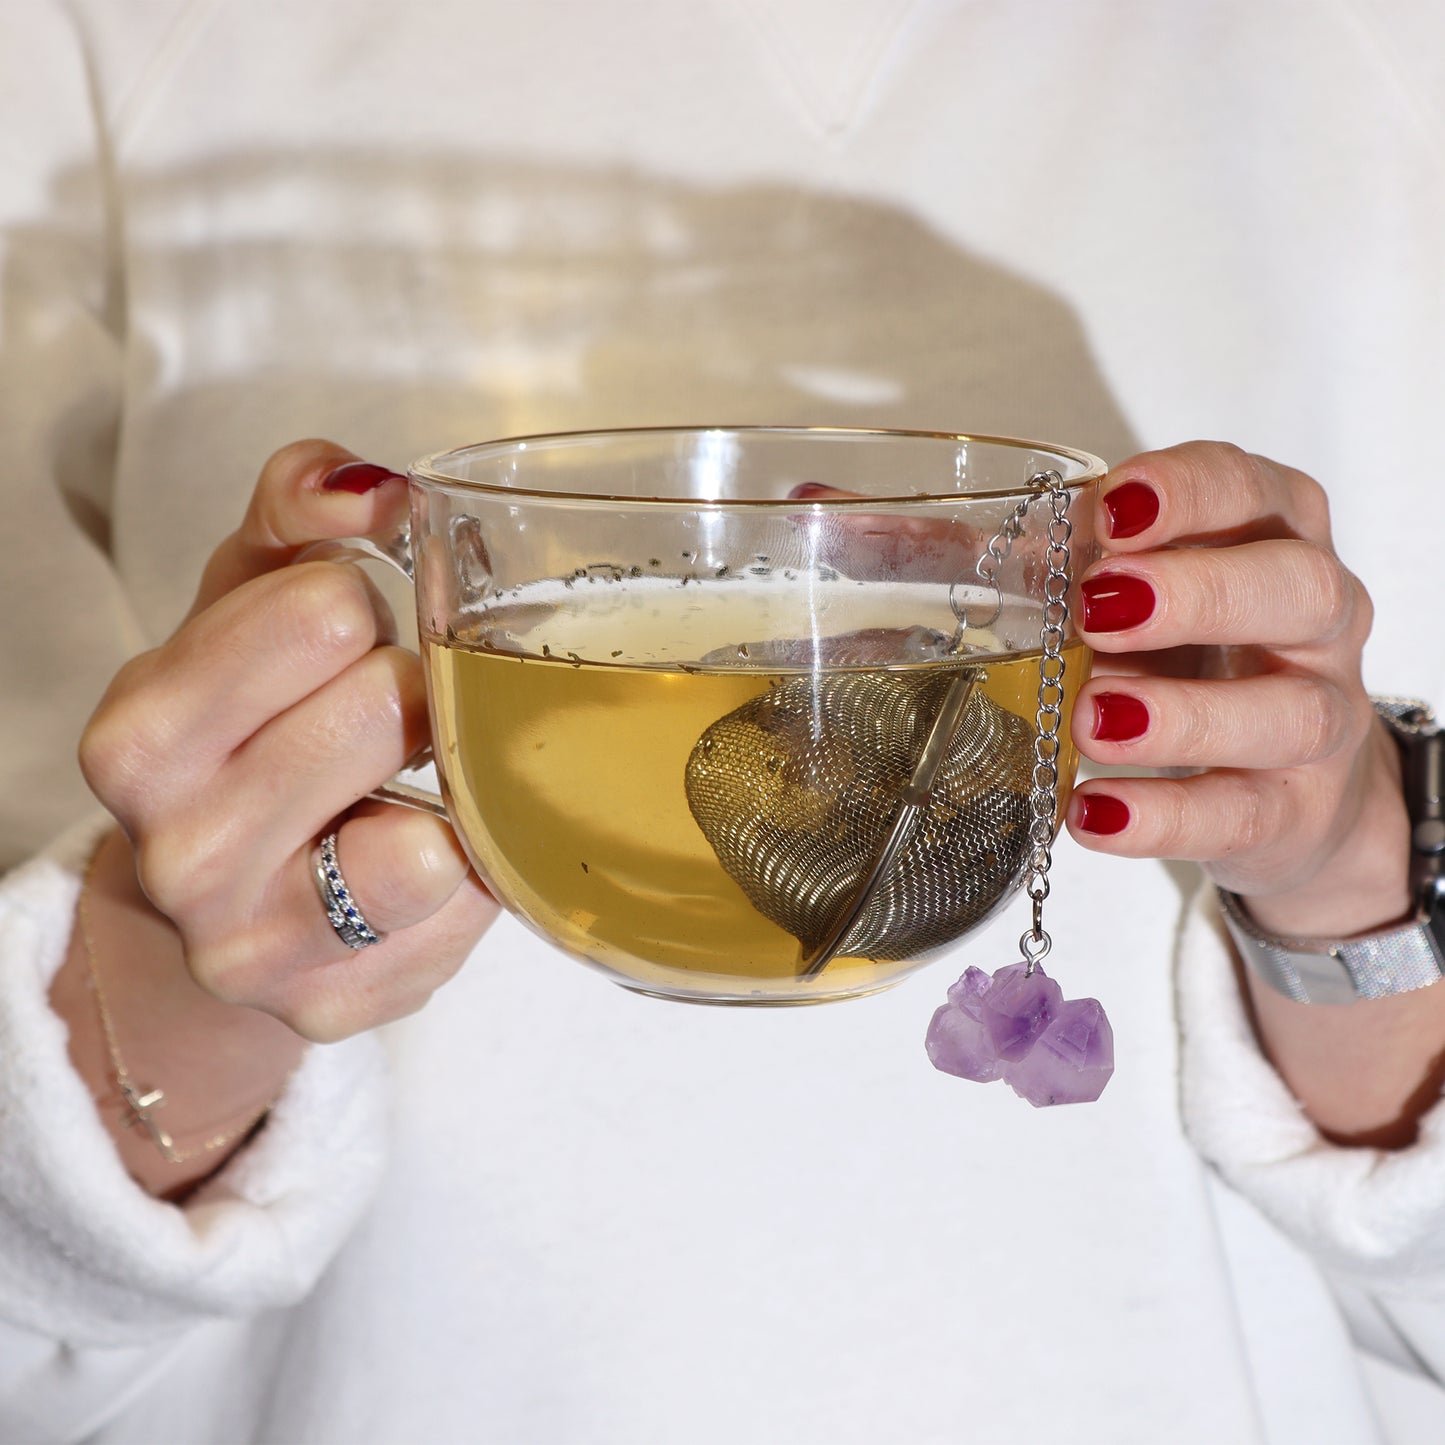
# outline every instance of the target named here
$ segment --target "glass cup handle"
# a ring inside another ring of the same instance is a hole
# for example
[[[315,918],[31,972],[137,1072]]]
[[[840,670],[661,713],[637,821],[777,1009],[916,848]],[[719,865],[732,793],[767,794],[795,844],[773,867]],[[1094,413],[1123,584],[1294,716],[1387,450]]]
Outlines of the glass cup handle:
[[[322,540],[307,546],[293,559],[293,563],[316,561],[380,561],[394,568],[414,584],[414,571],[409,523],[404,522],[394,529],[376,535]],[[449,816],[442,798],[437,792],[405,781],[400,774],[366,795],[373,799],[430,813],[449,822]],[[404,772],[411,772],[433,761],[432,749],[428,744],[408,764]]]

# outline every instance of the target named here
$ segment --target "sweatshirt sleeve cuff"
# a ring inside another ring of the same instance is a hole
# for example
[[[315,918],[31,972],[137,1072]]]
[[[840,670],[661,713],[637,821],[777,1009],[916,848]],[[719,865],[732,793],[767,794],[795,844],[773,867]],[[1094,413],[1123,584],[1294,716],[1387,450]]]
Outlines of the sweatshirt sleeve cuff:
[[[387,1096],[383,1052],[373,1035],[310,1049],[261,1131],[181,1208],[154,1199],[128,1177],[81,1079],[68,1062],[66,1025],[48,1007],[49,984],[65,956],[84,863],[109,820],[98,820],[72,832],[0,883],[0,1300],[10,1322],[74,1345],[133,1345],[174,1331],[202,1318],[245,1315],[290,1304],[305,1294],[336,1252],[375,1189],[385,1156]]]
[[[1421,1122],[1417,1143],[1400,1152],[1334,1145],[1319,1133],[1260,1049],[1235,979],[1232,948],[1220,920],[1213,886],[1204,885],[1187,910],[1180,950],[1177,983],[1181,1031],[1181,1097],[1185,1128],[1203,1157],[1327,1270],[1370,1288],[1410,1297],[1437,1296],[1445,1284],[1445,1104],[1437,1103]]]

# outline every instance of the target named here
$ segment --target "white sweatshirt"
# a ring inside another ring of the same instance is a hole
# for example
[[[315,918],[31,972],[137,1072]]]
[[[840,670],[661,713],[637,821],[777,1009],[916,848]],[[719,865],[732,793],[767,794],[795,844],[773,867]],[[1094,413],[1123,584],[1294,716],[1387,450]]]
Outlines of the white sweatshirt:
[[[822,0],[482,4],[480,0],[8,0],[0,24],[0,426],[7,464],[0,527],[0,655],[3,659],[0,933],[0,1441],[680,1444],[1072,1441],[1072,1445],[1401,1445],[1445,1438],[1445,1125],[1432,1112],[1416,1148],[1391,1156],[1324,1144],[1252,1044],[1209,899],[1195,872],[1059,849],[1048,919],[1065,993],[1102,997],[1116,1028],[1118,1071],[1099,1105],[1044,1111],[933,1072],[920,1044],[930,1013],[963,965],[1008,962],[1018,916],[880,998],[806,1011],[686,1009],[631,997],[504,921],[425,1012],[377,1037],[314,1050],[264,1130],[183,1211],[143,1196],[121,1171],[46,1003],[95,822],[72,758],[80,726],[120,661],[175,626],[208,552],[235,524],[266,454],[296,436],[325,435],[390,465],[453,443],[552,427],[742,420],[925,426],[1041,436],[1106,454],[1217,435],[1313,471],[1332,492],[1338,547],[1377,600],[1369,684],[1445,699],[1430,584],[1439,574],[1436,426],[1445,356],[1444,45],[1439,7],[1394,3]]]

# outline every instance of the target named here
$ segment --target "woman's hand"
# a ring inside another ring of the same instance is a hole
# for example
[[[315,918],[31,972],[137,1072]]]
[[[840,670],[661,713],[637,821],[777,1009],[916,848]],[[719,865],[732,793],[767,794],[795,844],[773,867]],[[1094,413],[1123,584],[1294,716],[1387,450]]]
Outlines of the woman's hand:
[[[1297,471],[1217,443],[1195,443],[1130,458],[1111,473],[1100,495],[1107,556],[1082,578],[1081,631],[1096,653],[1096,669],[1074,708],[1073,734],[1082,752],[1097,763],[1137,765],[1173,776],[1100,778],[1081,784],[1069,806],[1068,829],[1086,847],[1123,856],[1196,859],[1219,885],[1241,895],[1264,929],[1299,936],[1347,936],[1394,924],[1409,913],[1409,831],[1396,748],[1375,715],[1361,681],[1361,652],[1373,618],[1369,597],[1333,552],[1326,498],[1318,483]],[[1250,980],[1261,1031],[1278,1067],[1322,1125],[1349,1135],[1397,1122],[1404,1097],[1417,1089],[1445,1038],[1445,988],[1340,1009],[1297,1004]]]
[[[168,642],[128,663],[112,683],[83,736],[81,758],[86,777],[129,841],[109,839],[98,859],[88,910],[97,965],[133,1079],[168,1091],[167,1127],[182,1147],[186,1118],[206,1132],[249,1107],[257,1114],[299,1053],[299,1039],[331,1042],[417,1010],[458,969],[497,911],[444,822],[424,813],[360,801],[418,750],[428,737],[425,692],[419,659],[394,644],[394,622],[379,594],[356,567],[326,563],[288,564],[311,541],[378,530],[405,511],[404,481],[324,441],[289,445],[266,462],[244,521],[211,558],[192,612]],[[362,912],[384,941],[354,952],[332,930],[319,899],[311,859],[317,837],[339,825],[339,863]],[[95,1033],[93,1008],[72,1000],[89,1036]],[[114,1071],[90,1049],[89,1073]],[[166,933],[175,941],[162,966],[156,951]],[[58,980],[57,1007],[69,995]]]
[[[191,615],[169,641],[124,667],[90,722],[80,750],[87,781],[130,838],[143,891],[180,933],[190,973],[215,998],[268,1012],[308,1040],[335,1040],[414,1011],[458,968],[497,909],[471,873],[451,829],[429,814],[384,805],[356,808],[368,792],[400,769],[428,738],[425,687],[418,658],[394,644],[394,622],[379,595],[357,567],[327,563],[287,566],[302,547],[317,539],[380,529],[404,508],[404,484],[323,441],[285,447],[266,463],[242,526],[213,554]],[[344,815],[337,850],[347,881],[382,943],[358,952],[341,943],[322,910],[311,865],[315,840]],[[359,493],[345,488],[379,479],[381,484]]]

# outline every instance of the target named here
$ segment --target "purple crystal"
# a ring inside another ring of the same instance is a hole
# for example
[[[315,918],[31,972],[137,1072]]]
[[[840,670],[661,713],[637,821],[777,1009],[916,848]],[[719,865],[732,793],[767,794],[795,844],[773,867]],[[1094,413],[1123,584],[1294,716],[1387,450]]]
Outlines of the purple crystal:
[[[1063,1002],[1061,988],[1036,964],[1030,973],[1028,964],[1021,961],[996,971],[987,992],[981,998],[981,1017],[988,1029],[999,1058],[1008,1064],[1022,1059],[1053,1020]]]
[[[936,1010],[924,1041],[927,1053],[934,1066],[944,1072],[979,1082],[990,1082],[1000,1077],[1001,1064],[986,1025],[965,1008],[952,1001]],[[963,987],[961,981],[950,990],[950,998]]]
[[[948,1000],[976,1020],[981,1018],[981,1000],[991,987],[992,978],[980,968],[970,966],[965,972],[948,990]]]
[[[1000,968],[992,977],[972,966],[948,989],[948,1002],[936,1011],[926,1036],[926,1049],[933,1064],[942,1071],[979,1082],[1002,1078],[1034,1107],[1097,1100],[1113,1072],[1113,1033],[1101,1005],[1094,999],[1063,1000],[1059,986],[1038,966],[1020,962]]]
[[[1025,1057],[1005,1065],[1001,1071],[1006,1082],[1022,1097],[1036,1107],[1097,1100],[1112,1074],[1114,1066],[1112,1029],[1099,1002],[1089,997],[1064,1002]]]

